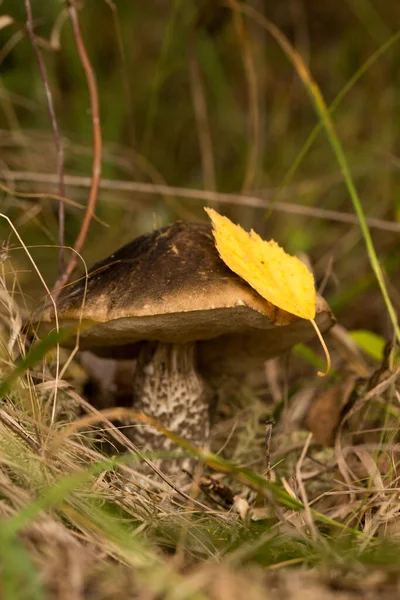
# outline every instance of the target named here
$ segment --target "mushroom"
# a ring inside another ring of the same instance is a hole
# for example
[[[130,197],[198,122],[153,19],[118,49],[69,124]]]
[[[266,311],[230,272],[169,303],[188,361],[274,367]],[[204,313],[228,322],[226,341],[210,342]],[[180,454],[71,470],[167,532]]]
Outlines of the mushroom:
[[[212,370],[237,374],[287,350],[298,342],[305,342],[315,335],[310,323],[279,309],[263,298],[243,280],[229,269],[218,255],[210,225],[178,222],[137,238],[91,268],[88,276],[67,287],[59,297],[57,310],[60,323],[64,325],[81,325],[79,340],[80,348],[91,350],[102,356],[137,359],[133,385],[135,410],[150,415],[164,426],[194,444],[205,445],[209,434],[209,408],[212,395],[207,380]],[[138,447],[155,451],[171,450],[175,444],[150,425],[136,424],[129,428],[128,435]],[[334,319],[325,301],[318,296],[316,321],[322,333],[333,325]],[[166,460],[157,463],[170,473],[183,468],[193,468],[193,459]],[[45,310],[41,320],[49,329],[54,325],[54,310],[50,307]]]

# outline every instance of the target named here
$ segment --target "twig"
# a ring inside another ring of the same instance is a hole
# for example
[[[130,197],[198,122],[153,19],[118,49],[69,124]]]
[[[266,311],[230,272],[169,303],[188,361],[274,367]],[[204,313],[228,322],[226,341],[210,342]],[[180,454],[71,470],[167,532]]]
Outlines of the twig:
[[[27,17],[26,26],[32,45],[35,52],[45,91],[55,144],[57,157],[57,169],[59,193],[61,197],[65,197],[64,172],[64,153],[53,100],[48,77],[46,66],[39,48],[34,31],[32,10],[30,0],[25,0],[25,8]],[[58,212],[58,233],[59,255],[59,275],[62,275],[64,267],[64,238],[65,216],[65,206],[63,201],[60,200]]]
[[[75,0],[69,0],[68,6],[76,45],[77,49],[86,78],[89,92],[92,121],[93,147],[93,152],[92,173],[88,203],[85,215],[78,235],[74,245],[75,252],[72,255],[63,274],[56,283],[53,295],[57,297],[61,289],[68,281],[78,263],[78,259],[77,255],[81,253],[94,213],[98,195],[99,184],[101,173],[102,147],[99,100],[96,82],[93,70],[82,38],[76,6]]]
[[[101,179],[100,188],[109,190],[154,195],[162,195],[166,197],[177,197],[205,202],[218,202],[222,204],[239,205],[263,209],[270,208],[277,212],[296,214],[300,216],[329,220],[351,225],[359,225],[357,216],[353,214],[339,211],[307,206],[286,202],[275,203],[271,200],[252,195],[230,194],[198,189],[120,180]],[[40,173],[25,171],[7,171],[5,175],[0,169],[0,176],[11,181],[34,182],[52,185],[56,183],[56,179],[52,173]],[[368,227],[396,233],[400,232],[400,223],[373,217],[367,217]],[[92,180],[88,177],[65,175],[66,185],[86,188],[91,186]]]

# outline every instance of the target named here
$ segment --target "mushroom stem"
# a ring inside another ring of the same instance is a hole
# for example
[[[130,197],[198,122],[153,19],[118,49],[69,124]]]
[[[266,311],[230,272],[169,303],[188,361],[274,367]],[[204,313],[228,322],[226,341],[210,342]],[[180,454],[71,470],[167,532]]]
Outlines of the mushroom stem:
[[[133,383],[134,409],[152,417],[160,422],[163,426],[194,444],[203,446],[207,441],[209,433],[209,403],[210,397],[207,386],[196,370],[195,351],[195,343],[170,344],[158,342],[144,342],[139,355]],[[169,452],[178,450],[174,442],[150,425],[136,424],[129,433],[129,436],[139,448],[149,451],[160,452]],[[192,471],[196,460],[190,457],[180,459],[165,458],[154,460],[158,467],[169,475],[176,474],[185,470]]]

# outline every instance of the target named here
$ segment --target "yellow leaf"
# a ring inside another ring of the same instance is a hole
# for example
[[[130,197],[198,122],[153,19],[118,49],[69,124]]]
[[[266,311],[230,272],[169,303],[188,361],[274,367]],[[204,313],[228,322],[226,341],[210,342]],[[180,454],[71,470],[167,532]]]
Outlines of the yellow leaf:
[[[315,285],[312,273],[308,269],[299,259],[286,253],[274,240],[266,241],[253,231],[249,233],[239,226],[234,224],[226,217],[222,216],[213,209],[205,208],[213,224],[213,232],[217,249],[221,258],[229,268],[243,279],[263,297],[276,306],[290,313],[305,319],[314,320],[316,311],[316,296]]]

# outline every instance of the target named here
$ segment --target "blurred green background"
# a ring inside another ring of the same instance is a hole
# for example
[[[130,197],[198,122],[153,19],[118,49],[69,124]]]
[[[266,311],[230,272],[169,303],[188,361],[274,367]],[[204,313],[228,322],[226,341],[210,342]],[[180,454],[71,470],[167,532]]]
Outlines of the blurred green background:
[[[257,21],[239,12],[240,2],[211,0],[103,0],[84,0],[79,15],[83,38],[96,76],[101,108],[101,126],[104,145],[102,176],[107,179],[151,183],[231,193],[237,196],[232,204],[213,204],[222,212],[268,238],[273,237],[290,252],[308,253],[318,284],[324,281],[325,294],[340,320],[350,328],[367,328],[390,338],[391,331],[386,312],[375,283],[358,225],[248,205],[247,196],[306,207],[353,213],[339,168],[324,134],[320,134],[289,181],[289,174],[318,120],[302,82],[276,42]],[[400,222],[400,35],[400,3],[395,0],[287,0],[280,2],[249,0],[244,3],[275,24],[298,51],[310,69],[329,105],[376,52],[382,52],[345,95],[333,117],[367,216]],[[58,188],[33,180],[13,182],[10,170],[36,174],[57,172],[57,159],[42,80],[33,48],[25,28],[26,14],[23,0],[6,0],[1,4],[0,55],[0,166],[3,184],[11,190],[33,193],[56,192]],[[90,176],[92,156],[91,114],[87,85],[76,49],[66,4],[55,0],[32,1],[35,30],[47,68],[65,155],[65,174]],[[202,200],[101,189],[96,212],[102,223],[93,220],[83,254],[89,265],[139,234],[178,219],[206,221]],[[32,247],[32,254],[49,286],[57,279],[57,202],[44,197],[25,198],[1,191],[1,211],[13,221],[24,241]],[[43,296],[43,288],[5,220],[0,221],[1,235],[29,307]],[[389,288],[395,307],[399,309],[399,233],[373,228],[372,233],[380,261],[391,282]],[[83,211],[67,206],[65,243],[72,246],[82,221]],[[89,189],[67,185],[67,197],[85,205]],[[4,14],[13,19],[6,25]]]

